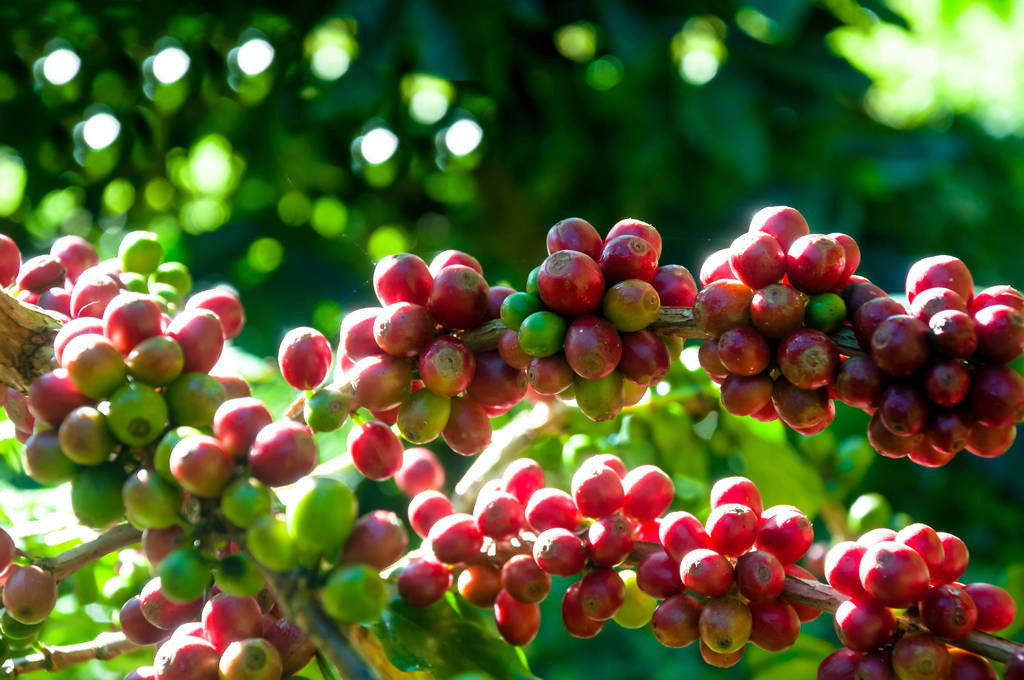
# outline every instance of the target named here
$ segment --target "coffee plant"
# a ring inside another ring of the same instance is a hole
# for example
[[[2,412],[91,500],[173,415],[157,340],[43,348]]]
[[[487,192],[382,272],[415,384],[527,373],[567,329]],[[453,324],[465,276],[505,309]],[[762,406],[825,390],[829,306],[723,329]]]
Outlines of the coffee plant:
[[[815,234],[794,208],[772,206],[756,213],[747,232],[701,265],[698,283],[684,266],[661,263],[662,237],[652,225],[630,218],[602,234],[583,218],[561,220],[547,232],[547,255],[519,289],[489,284],[476,258],[449,250],[427,262],[411,253],[379,260],[371,283],[380,305],[348,313],[336,343],[311,327],[294,328],[282,340],[276,365],[292,393],[285,409],[268,403],[238,371],[232,342],[246,323],[243,302],[229,287],[195,291],[186,266],[166,260],[158,235],[140,230],[126,234],[115,257],[101,261],[92,244],[70,235],[26,260],[13,240],[0,234],[1,402],[20,444],[19,463],[37,485],[64,488],[74,516],[94,533],[53,557],[36,554],[45,541],[27,525],[0,531],[3,678],[132,654],[140,663],[127,680],[274,680],[302,673],[351,678],[394,677],[421,670],[435,677],[532,677],[521,652],[543,625],[561,626],[574,638],[598,637],[606,628],[643,629],[666,648],[694,647],[707,665],[730,668],[753,649],[776,654],[797,648],[804,626],[827,614],[842,646],[777,676],[825,680],[997,678],[1024,677],[1024,646],[996,636],[1015,621],[1015,599],[1000,586],[965,578],[970,548],[959,537],[920,522],[891,522],[883,500],[865,494],[846,513],[823,501],[823,475],[835,486],[853,485],[870,461],[857,452],[816,472],[779,437],[777,420],[810,442],[832,424],[838,402],[871,415],[864,436],[878,454],[936,468],[959,454],[993,458],[1009,450],[1024,414],[1024,379],[1011,365],[1024,351],[1024,295],[1007,285],[976,290],[969,268],[953,256],[930,257],[912,265],[899,300],[857,273],[861,251],[847,234]],[[115,552],[117,574],[103,586],[105,602],[117,602],[116,631],[66,645],[48,619],[69,597],[88,598],[81,575]],[[700,485],[708,467],[692,449],[695,438],[709,439],[708,422],[725,434],[715,444],[737,449],[745,472]],[[403,498],[404,512],[359,506],[358,485]],[[821,517],[830,538],[816,541],[814,518]],[[465,469],[452,485],[445,470]]]

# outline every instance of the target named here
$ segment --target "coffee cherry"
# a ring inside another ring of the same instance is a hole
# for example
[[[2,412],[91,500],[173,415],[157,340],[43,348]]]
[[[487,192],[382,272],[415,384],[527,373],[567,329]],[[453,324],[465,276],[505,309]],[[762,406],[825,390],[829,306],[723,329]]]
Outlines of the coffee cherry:
[[[786,272],[790,281],[797,289],[814,294],[828,291],[839,283],[846,270],[845,249],[834,239],[828,236],[815,234],[802,236],[792,243],[786,251]]]
[[[117,439],[126,444],[134,446],[144,446],[156,441],[168,423],[168,407],[163,397],[152,388],[140,383],[130,383],[121,387],[111,396],[107,424]]]
[[[259,605],[254,598],[219,594],[210,599],[203,608],[202,619],[205,637],[219,652],[223,652],[229,644],[241,640],[260,637],[263,631]]]
[[[0,234],[0,287],[6,288],[12,285],[17,278],[21,265],[21,253],[15,242],[8,235]]]
[[[16,565],[8,567],[8,573],[3,590],[3,605],[9,615],[21,624],[37,624],[45,620],[53,610],[57,597],[57,587],[53,576],[48,572],[35,565],[24,566]]]
[[[833,386],[838,400],[850,406],[862,409],[876,409],[879,405],[888,379],[869,355],[858,355],[842,361],[839,365]]]
[[[627,235],[636,236],[641,238],[648,242],[655,250],[657,257],[660,257],[662,250],[662,239],[660,234],[656,228],[648,223],[639,220],[634,218],[626,218],[617,222],[609,231],[605,239],[606,243],[620,236]]]
[[[731,654],[740,650],[748,641],[751,633],[752,621],[749,608],[738,599],[730,597],[717,597],[707,601],[700,616],[699,623],[700,639],[708,648],[719,654]]]
[[[987,365],[978,367],[972,376],[969,396],[971,412],[978,422],[988,427],[1005,427],[1014,425],[1024,419],[1024,377],[1012,369],[1006,366]]]
[[[224,651],[219,661],[219,675],[225,680],[275,680],[282,677],[282,662],[279,652],[269,641],[259,638],[252,638],[231,643]]]
[[[341,563],[351,563],[366,564],[380,571],[394,564],[407,550],[409,541],[407,532],[397,515],[391,511],[375,510],[357,519],[343,545]]]
[[[955,257],[944,255],[940,255],[922,259],[915,263],[908,272],[906,282],[906,291],[908,299],[912,303],[917,295],[928,289],[938,287],[950,289],[959,294],[961,298],[969,302],[973,298],[974,288],[972,276],[964,263]]]
[[[282,617],[272,624],[263,634],[264,638],[276,648],[282,660],[282,676],[287,677],[295,674],[305,667],[315,654],[316,646],[302,630]]]
[[[774,600],[750,602],[748,606],[751,616],[751,623],[750,642],[764,650],[772,652],[784,651],[795,643],[800,633],[800,620],[794,608],[784,601]]]
[[[236,338],[241,332],[245,324],[245,314],[237,293],[229,288],[221,286],[208,290],[199,292],[189,298],[185,306],[186,310],[205,309],[214,313],[221,323],[224,340]]]
[[[780,418],[789,426],[795,428],[805,428],[815,426],[828,417],[831,405],[827,390],[823,387],[812,390],[804,390],[794,385],[786,379],[777,379],[774,384],[772,398],[772,402],[778,412]]]
[[[77,280],[71,291],[70,307],[71,317],[90,317],[101,319],[109,302],[121,292],[119,282],[114,278],[93,268],[85,273]]]
[[[785,585],[785,572],[782,564],[773,554],[758,550],[740,555],[736,561],[735,578],[740,593],[752,602],[761,602],[775,599],[781,594]]]
[[[845,305],[841,297],[833,293],[822,293],[812,297],[805,308],[805,322],[810,327],[828,333],[836,331],[843,326],[847,316]]]
[[[63,286],[67,270],[61,261],[51,255],[40,255],[27,260],[21,264],[16,280],[17,286],[20,290],[40,293],[50,288]]]
[[[74,338],[67,344],[62,355],[63,365],[78,391],[91,398],[97,400],[107,398],[126,382],[128,371],[120,352],[107,338],[97,335],[83,335]]]
[[[859,662],[864,655],[851,649],[841,648],[825,658],[819,666],[817,673],[817,680],[851,680],[855,678],[855,673]]]
[[[906,384],[893,384],[883,392],[878,411],[883,423],[889,431],[896,435],[906,437],[922,431],[929,419],[928,403],[925,397],[916,387]]]
[[[869,594],[888,607],[906,608],[919,601],[926,591],[929,583],[928,567],[922,557],[910,547],[891,541],[886,541],[868,547],[862,558],[860,566],[860,576],[861,584]]]
[[[282,486],[294,483],[311,472],[318,462],[318,452],[310,430],[306,426],[291,420],[282,420],[267,425],[259,431],[248,454],[248,460],[253,476],[269,486]],[[349,447],[355,463],[355,456],[350,432]]]
[[[119,611],[118,622],[121,629],[127,639],[138,645],[151,645],[163,640],[168,634],[166,630],[156,627],[143,617],[139,596],[135,596],[127,600]]]
[[[773,206],[760,209],[752,218],[748,230],[753,233],[762,232],[774,237],[784,251],[788,251],[794,241],[803,236],[809,234],[809,228],[805,219],[797,210],[786,206]]]
[[[997,586],[985,583],[974,583],[966,585],[964,589],[976,606],[978,614],[975,629],[985,632],[995,633],[1009,626],[1016,617],[1016,608],[1013,598],[1003,589]]]
[[[624,492],[622,512],[631,519],[639,521],[651,520],[659,516],[668,508],[674,496],[674,484],[667,474],[654,465],[642,465],[630,471],[622,481]]]
[[[856,663],[855,675],[849,676],[855,680],[900,680],[892,666],[892,654],[890,649],[865,653]]]
[[[96,408],[89,406],[81,406],[69,413],[62,423],[58,431],[58,440],[62,453],[73,461],[83,465],[96,465],[107,460],[117,445],[108,427],[106,417]]]
[[[625,570],[618,573],[623,581],[626,592],[623,605],[612,619],[623,628],[632,629],[644,628],[651,620],[654,611],[658,604],[657,600],[643,592],[638,586],[636,572],[629,570]]]
[[[738,663],[742,658],[745,650],[742,648],[737,651],[730,654],[719,654],[706,645],[703,640],[699,640],[699,646],[701,657],[707,664],[717,668],[730,668]]]
[[[636,279],[629,279],[620,282],[608,289],[603,298],[602,307],[603,314],[619,332],[631,332],[641,330],[658,320],[661,303],[656,290],[650,283]]]
[[[895,377],[908,377],[924,367],[928,360],[930,353],[928,345],[928,327],[919,320],[907,315],[894,315],[882,322],[871,337],[871,355],[881,370]]]
[[[683,511],[678,511],[667,514],[661,521],[659,532],[660,540],[666,551],[675,561],[680,562],[692,551],[704,548],[708,548],[710,540],[701,522],[691,513]]]
[[[806,553],[813,541],[813,528],[810,522],[802,512],[789,506],[773,506],[762,513],[760,526],[754,546],[758,549],[769,552],[779,559],[784,565],[794,563]]]
[[[406,302],[400,302],[386,306],[377,316],[374,322],[374,338],[379,347],[389,354],[395,356],[414,357],[434,338],[436,323],[426,307]]]
[[[759,519],[763,509],[761,497],[756,485],[747,478],[735,476],[723,478],[715,482],[710,491],[710,502],[712,509],[731,503],[739,504],[750,508]]]
[[[617,371],[613,371],[603,378],[590,380],[578,376],[574,378],[573,393],[580,411],[589,419],[596,422],[609,420],[617,416],[625,405],[624,381],[621,374]]]
[[[753,329],[746,326],[740,326],[724,332],[718,340],[718,357],[722,364],[730,373],[745,376],[751,376],[760,373],[766,369],[771,358],[771,352],[766,340]]]
[[[358,361],[348,374],[354,390],[357,403],[373,411],[390,409],[400,404],[409,394],[411,389],[412,373],[409,363],[406,359],[384,355],[366,357]]]
[[[29,390],[27,405],[32,417],[52,427],[58,427],[69,413],[80,406],[88,405],[93,402],[78,390],[71,380],[67,370],[62,367],[43,374],[34,380]]]
[[[474,606],[481,608],[489,608],[493,606],[497,596],[502,587],[502,572],[490,565],[481,563],[470,565],[461,572],[457,580],[457,585],[460,595]]]
[[[652,632],[662,645],[675,648],[684,647],[698,640],[700,636],[699,623],[703,608],[701,602],[689,594],[681,593],[666,598],[655,610],[651,622]]]
[[[525,292],[519,292],[509,295],[501,304],[500,317],[505,326],[514,331],[518,331],[523,321],[533,314],[543,310],[544,306],[538,297]]]
[[[206,640],[191,636],[174,636],[158,648],[154,661],[158,680],[169,680],[174,677],[190,680],[211,680],[219,677],[219,669],[220,653]]]
[[[213,312],[200,308],[183,311],[172,320],[165,333],[169,337],[181,346],[185,359],[183,371],[187,373],[191,372],[208,373],[217,362],[222,352],[224,341],[223,327],[218,317]]]
[[[729,413],[739,416],[753,415],[771,405],[771,400],[773,385],[771,378],[766,374],[751,376],[743,376],[731,374],[721,383],[721,396],[722,404]]]
[[[322,597],[325,609],[336,621],[349,624],[378,622],[387,602],[388,596],[384,582],[375,569],[363,564],[343,566],[332,572],[322,590]]]
[[[235,458],[247,456],[259,432],[273,422],[273,417],[265,405],[258,399],[249,397],[238,399],[231,399],[224,402],[217,408],[213,420],[213,431],[225,451]]]
[[[928,399],[937,404],[948,407],[957,405],[967,396],[970,385],[970,373],[961,363],[954,361],[939,361],[929,367],[924,377],[924,389]]]
[[[217,409],[227,399],[225,389],[217,379],[203,373],[186,373],[174,381],[164,392],[172,419],[176,424],[198,427],[207,427],[211,424]]]
[[[983,308],[994,305],[1006,305],[1019,312],[1024,311],[1024,294],[1009,285],[997,285],[984,289],[976,294],[970,306],[969,312],[973,315]]]
[[[633,333],[626,333],[621,336],[622,344],[622,351],[621,358],[618,364],[618,370],[628,379],[641,385],[650,386],[661,382],[667,375],[670,368],[671,360],[669,353],[664,343],[659,336],[648,330],[641,330]]]
[[[439,396],[428,390],[423,389],[414,391],[401,405],[398,410],[396,424],[403,438],[413,443],[422,444],[432,441],[439,436],[448,423],[451,407],[451,400],[447,397]]]
[[[932,580],[941,573],[944,560],[944,554],[941,540],[935,531],[929,526],[920,523],[916,523],[908,526],[899,531],[893,540],[898,543],[908,546],[920,555],[927,565]]]
[[[510,596],[519,602],[527,604],[539,603],[545,599],[551,588],[551,577],[549,573],[541,569],[530,555],[516,555],[507,561],[501,571],[501,582],[504,589]]]
[[[806,296],[789,285],[773,283],[755,292],[750,303],[750,317],[753,325],[763,336],[774,339],[781,338],[802,327],[805,315]]]
[[[520,343],[519,332],[511,330],[504,330],[499,337],[497,350],[503,361],[510,366],[518,370],[523,370],[527,369],[533,357],[525,351]]]
[[[149,470],[142,468],[137,470],[126,480],[122,489],[122,499],[127,517],[132,524],[143,529],[154,528],[158,529],[170,527],[178,522],[182,499],[180,491],[174,486]]]
[[[637,279],[647,282],[652,280],[657,269],[658,251],[651,243],[640,237],[626,234],[607,239],[602,249],[598,263],[605,282],[609,286],[628,279]]]
[[[532,358],[527,368],[527,379],[533,390],[542,395],[554,395],[562,392],[572,385],[574,373],[571,367],[563,355],[559,353],[548,357]]]
[[[524,397],[527,387],[527,380],[524,372],[513,368],[504,362],[496,351],[480,353],[475,356],[476,366],[474,376],[467,388],[466,392],[469,397],[485,406],[511,406],[517,404]]]
[[[532,314],[524,320],[519,329],[518,340],[523,351],[531,357],[546,357],[558,353],[563,347],[567,326],[566,322],[559,315],[546,311],[541,311]]]
[[[577,507],[584,516],[593,517],[603,517],[619,510],[622,506],[624,495],[622,481],[613,469],[602,465],[589,464],[581,466],[572,477],[572,495]]]
[[[239,478],[228,484],[221,496],[221,509],[227,519],[237,526],[247,528],[257,521],[262,516],[271,513],[271,498],[269,490],[259,481],[249,478]]]
[[[568,218],[558,222],[548,230],[546,240],[547,250],[549,254],[564,250],[571,250],[581,252],[596,260],[599,256],[603,245],[602,239],[596,229],[588,222],[580,218]]]
[[[565,337],[565,353],[567,361],[576,373],[584,378],[597,379],[607,376],[616,368],[622,356],[622,341],[615,329],[607,320],[594,316],[585,316],[574,320],[570,325]]]
[[[487,315],[483,321],[488,321],[495,320],[500,318],[500,309],[505,299],[517,292],[512,287],[503,285],[489,286],[488,296],[489,302]]]
[[[629,521],[618,514],[601,517],[588,528],[587,539],[591,560],[596,565],[609,567],[618,565],[628,557],[633,547],[632,526]]]
[[[438,395],[452,397],[465,390],[472,379],[475,369],[475,360],[471,351],[458,339],[452,336],[442,336],[428,343],[418,358],[418,366],[420,378],[428,389]]]
[[[287,571],[295,567],[297,563],[296,546],[284,520],[271,514],[265,514],[256,520],[246,531],[245,540],[248,550],[257,561],[269,568],[279,571]]]
[[[729,376],[729,372],[721,362],[718,352],[717,345],[717,340],[713,339],[703,340],[698,349],[698,360],[702,368],[711,379],[716,382],[721,383]]]
[[[976,325],[972,319],[964,313],[956,310],[939,311],[928,320],[932,345],[938,353],[954,358],[965,359],[973,355],[978,346],[979,338]]]
[[[735,504],[724,504],[713,509],[706,523],[706,531],[709,538],[709,547],[713,550],[727,556],[737,556],[747,551],[753,544],[758,532],[758,519],[751,509],[743,505]]]
[[[879,326],[890,317],[898,315],[905,315],[906,311],[903,306],[891,298],[887,297],[878,297],[867,301],[857,309],[852,318],[852,324],[854,332],[860,346],[870,351],[870,345],[872,337]]]
[[[129,372],[135,379],[153,386],[163,386],[170,383],[179,376],[184,366],[184,355],[179,345],[173,340],[164,336],[155,336],[144,340],[134,347],[125,359]]]
[[[77,467],[63,452],[59,444],[58,430],[41,430],[33,434],[26,440],[23,455],[23,464],[27,475],[36,482],[46,485],[55,485],[72,479],[75,475]]]
[[[483,535],[497,540],[508,539],[518,534],[525,524],[524,508],[514,495],[503,492],[498,492],[481,499],[474,511],[474,516],[476,523]]]
[[[955,585],[943,584],[931,588],[920,603],[919,608],[921,619],[930,631],[943,638],[954,639],[963,638],[975,628],[978,616],[977,607],[966,590]]]
[[[884,646],[891,640],[895,627],[895,620],[890,609],[874,600],[848,600],[840,604],[835,614],[835,624],[837,633],[842,643],[851,650],[866,652]]]
[[[203,607],[202,599],[181,603],[170,600],[163,591],[161,579],[157,577],[149,581],[140,593],[139,598],[142,615],[151,624],[166,631],[171,630],[184,623],[195,619],[200,613]]]
[[[786,256],[777,240],[769,234],[762,232],[748,232],[734,240],[731,246],[730,265],[737,278],[750,287],[756,289],[777,283],[785,273]]]
[[[659,296],[661,306],[670,307],[687,307],[692,306],[697,292],[697,287],[691,272],[681,265],[666,265],[658,268],[651,282]]]
[[[450,500],[442,494],[436,491],[425,491],[416,495],[408,505],[408,518],[413,529],[419,536],[426,538],[434,524],[440,519],[454,513],[454,509]]]
[[[461,265],[453,265],[440,270],[429,289],[429,296],[426,304],[434,318],[441,325],[449,329],[464,330],[478,326],[487,314],[489,304],[488,287],[481,274],[471,268]]]
[[[472,515],[464,513],[455,513],[441,518],[434,523],[428,535],[434,554],[439,560],[447,564],[457,564],[468,560],[478,554],[483,542],[483,536]]]
[[[1013,308],[1003,305],[991,305],[981,309],[973,316],[978,339],[978,353],[983,360],[995,363],[1007,363],[1018,357],[1024,349],[1024,314]]]
[[[714,252],[706,258],[699,272],[699,281],[702,286],[706,286],[715,281],[723,279],[737,279],[736,274],[732,270],[730,262],[731,254],[731,249],[725,248]]]
[[[1006,427],[994,428],[975,423],[967,431],[966,448],[975,455],[986,458],[998,457],[1009,450],[1016,438],[1016,427],[1011,425]]]
[[[71,489],[71,503],[72,511],[82,524],[98,528],[104,528],[122,517],[125,512],[121,491],[125,478],[124,470],[113,463],[81,468],[72,480]]]
[[[843,247],[845,256],[845,267],[843,273],[834,287],[841,288],[847,285],[855,274],[861,260],[861,254],[860,249],[855,240],[847,234],[839,233],[832,233],[827,235],[836,241]]]
[[[861,583],[859,574],[860,564],[867,547],[859,543],[851,541],[843,541],[830,548],[826,556],[824,569],[827,582],[838,592],[854,599],[860,600],[867,599],[868,595]]]
[[[417,256],[409,253],[385,256],[376,265],[373,276],[373,288],[378,298],[384,306],[400,302],[406,302],[419,305],[426,305],[433,278],[425,262]]]
[[[952,647],[949,651],[951,661],[949,678],[957,680],[998,680],[998,675],[990,663],[984,657]],[[1013,680],[1012,676],[1004,675],[1004,680]]]
[[[750,325],[751,315],[750,309],[753,296],[753,291],[740,281],[731,279],[722,279],[710,283],[698,293],[694,301],[693,312],[698,328],[707,335],[716,338],[731,328]]]
[[[926,633],[916,632],[904,636],[894,646],[892,656],[893,667],[899,677],[915,680],[943,679],[950,677],[951,659],[946,647],[941,641]]]
[[[143,340],[161,334],[161,309],[150,297],[131,293],[122,293],[112,299],[106,308],[103,317],[104,333],[122,354],[127,354]]]
[[[734,578],[732,564],[722,555],[711,549],[693,549],[684,556],[680,565],[680,573],[682,581],[686,588],[701,596],[713,597],[725,594],[732,586]]]
[[[603,628],[604,622],[592,619],[585,615],[583,611],[580,593],[581,582],[577,582],[570,585],[563,597],[561,605],[562,621],[568,633],[574,637],[581,638],[592,638]]]
[[[538,533],[554,528],[562,528],[571,531],[576,529],[581,519],[576,504],[568,493],[557,489],[549,488],[543,488],[533,493],[525,509],[525,516],[528,524],[534,531]]]
[[[641,591],[653,597],[660,599],[668,598],[682,591],[683,587],[679,566],[666,552],[660,550],[651,553],[642,559],[636,570],[637,578],[637,585]]]
[[[587,557],[587,550],[582,541],[567,529],[556,527],[541,532],[534,543],[533,552],[534,559],[541,569],[556,576],[571,576],[579,573],[585,565]]]
[[[439,490],[445,483],[445,474],[444,470],[434,453],[428,449],[419,446],[404,450],[402,466],[394,475],[395,482],[401,491],[410,498],[425,490]]]
[[[839,366],[839,356],[835,345],[828,336],[820,331],[812,329],[802,329],[789,334],[780,342],[776,354],[776,359],[783,375],[795,386],[805,390],[815,389],[832,383]],[[722,348],[718,349],[721,357]]]
[[[483,270],[478,260],[472,256],[464,252],[456,250],[444,250],[434,257],[430,264],[429,270],[432,276],[436,276],[440,270],[450,266],[457,265],[466,266],[482,274]]]
[[[926,323],[936,314],[943,311],[951,310],[967,313],[967,303],[960,295],[953,291],[945,288],[932,288],[923,291],[916,296],[910,308],[911,315]]]
[[[441,434],[445,442],[453,451],[462,455],[473,455],[485,449],[491,441],[492,429],[490,420],[483,406],[469,398],[456,397],[451,400],[448,422]]]
[[[587,314],[597,309],[604,294],[605,279],[597,263],[585,254],[572,250],[562,250],[549,255],[542,264],[537,280],[541,300],[555,313],[570,316],[578,316]],[[608,283],[616,283],[620,279]]]
[[[367,478],[379,481],[390,478],[401,468],[403,452],[401,443],[388,426],[379,421],[372,421],[353,427],[348,434],[347,445],[355,467]],[[314,449],[314,466],[315,464],[315,447]]]
[[[603,567],[592,569],[580,582],[579,595],[583,614],[588,618],[600,621],[604,621],[613,617],[620,610],[625,598],[625,586],[619,575],[615,570]]]
[[[1017,650],[1006,663],[1003,676],[1004,680],[1021,680],[1024,676],[1024,652]],[[990,677],[996,678],[994,671]]]

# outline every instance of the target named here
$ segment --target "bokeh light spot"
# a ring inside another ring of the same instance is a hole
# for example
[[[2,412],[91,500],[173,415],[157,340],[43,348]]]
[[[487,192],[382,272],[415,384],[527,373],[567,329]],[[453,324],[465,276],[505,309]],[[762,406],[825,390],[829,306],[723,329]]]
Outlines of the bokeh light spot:
[[[481,142],[483,137],[483,131],[479,124],[472,120],[464,119],[455,122],[446,130],[444,138],[445,144],[451,154],[455,156],[464,156],[475,150]]]
[[[118,137],[121,129],[121,124],[112,114],[103,112],[94,114],[85,121],[82,130],[83,138],[87,146],[94,150],[101,150],[113,144]]]
[[[370,257],[374,260],[378,260],[388,255],[402,253],[409,249],[408,238],[403,230],[396,226],[386,225],[374,230],[368,239],[367,248]]]
[[[270,237],[264,237],[256,240],[251,243],[246,255],[246,262],[252,270],[262,273],[268,273],[274,271],[281,265],[284,255],[284,247],[279,241]]]
[[[246,75],[251,76],[258,75],[267,69],[273,61],[275,53],[273,46],[263,38],[254,38],[247,41],[238,48],[237,57],[238,68]]]
[[[305,223],[309,220],[312,209],[310,201],[302,192],[295,190],[291,190],[282,195],[278,202],[277,209],[279,217],[283,223],[289,226],[299,226]]]
[[[348,211],[344,203],[335,197],[326,196],[317,199],[313,205],[311,223],[314,230],[325,238],[334,238],[345,231],[348,220]]]
[[[337,45],[322,45],[314,52],[310,61],[310,69],[316,77],[325,81],[332,81],[338,79],[347,72],[351,61],[349,54],[341,47]]]
[[[5,147],[0,147],[0,217],[6,217],[12,215],[21,205],[27,180],[27,174],[23,160],[12,149]]]
[[[171,84],[183,78],[188,71],[191,61],[189,55],[183,50],[177,47],[167,47],[155,55],[152,64],[154,77],[162,84]]]
[[[361,154],[366,161],[372,165],[378,165],[384,163],[392,157],[397,150],[399,141],[397,137],[390,129],[378,127],[369,131],[362,137],[359,147]]]
[[[79,72],[81,65],[81,59],[75,52],[67,48],[59,48],[47,55],[43,62],[43,76],[51,83],[55,85],[63,85],[71,81]]]
[[[573,61],[582,62],[591,60],[595,54],[597,39],[595,27],[585,21],[565,26],[557,30],[554,37],[556,46],[560,54]]]

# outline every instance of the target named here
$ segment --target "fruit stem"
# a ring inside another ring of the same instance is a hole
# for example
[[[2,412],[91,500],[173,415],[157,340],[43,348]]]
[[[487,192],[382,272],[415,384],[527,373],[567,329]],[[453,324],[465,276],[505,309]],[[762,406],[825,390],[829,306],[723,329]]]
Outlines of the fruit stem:
[[[36,565],[52,573],[55,579],[59,582],[79,569],[95,561],[108,554],[124,548],[140,541],[142,535],[140,531],[128,523],[124,523],[110,529],[93,540],[74,547],[54,557],[32,559]]]

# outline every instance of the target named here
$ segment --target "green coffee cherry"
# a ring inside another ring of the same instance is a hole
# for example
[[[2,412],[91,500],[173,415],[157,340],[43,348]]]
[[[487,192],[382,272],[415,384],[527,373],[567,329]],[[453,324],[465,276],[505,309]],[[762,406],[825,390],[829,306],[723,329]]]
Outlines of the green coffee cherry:
[[[850,507],[848,514],[848,525],[851,532],[855,535],[859,535],[876,528],[888,527],[892,514],[892,509],[887,499],[879,493],[869,493],[859,496]]]
[[[822,293],[811,298],[805,309],[805,322],[807,326],[826,332],[832,332],[840,328],[846,320],[847,312],[845,303],[841,297],[834,293]]]
[[[110,401],[110,412],[107,419],[108,425],[115,436],[122,442],[129,445],[139,447],[145,446],[157,440],[168,423],[168,409],[163,397],[153,388],[138,382],[133,382],[122,387],[115,392]]]
[[[182,499],[180,490],[154,472],[144,468],[136,471],[122,486],[122,498],[128,520],[139,529],[160,529],[172,526],[178,522]]]
[[[270,515],[264,515],[254,522],[248,529],[246,533],[246,545],[253,556],[263,565],[276,571],[287,571],[295,566],[297,561],[295,545],[289,533],[284,520]]]
[[[432,441],[438,437],[447,424],[451,410],[451,402],[450,398],[438,395],[425,388],[412,393],[400,406],[397,415],[397,426],[402,436],[410,442],[420,444]]]
[[[575,394],[577,404],[585,416],[594,421],[602,421],[612,419],[620,413],[624,404],[623,379],[619,371],[613,371],[604,377],[592,380],[576,376],[574,380]]]
[[[625,586],[625,598],[621,607],[612,619],[624,628],[636,629],[643,627],[649,622],[658,604],[657,600],[640,590],[637,584],[637,576],[635,571],[629,570],[618,572]]]
[[[120,244],[119,253],[123,271],[137,273],[146,277],[156,270],[163,257],[163,248],[157,239],[156,233],[147,231],[134,231],[127,234]]]
[[[541,266],[536,266],[528,275],[526,287],[526,292],[535,296],[539,296],[539,286],[538,279],[541,268]]]
[[[358,504],[352,492],[342,482],[326,477],[307,477],[298,483],[297,500],[287,507],[286,520],[289,533],[297,545],[309,548],[320,555],[333,556],[338,552],[351,533],[358,511]]]
[[[71,503],[73,512],[82,524],[97,528],[103,528],[120,519],[125,512],[121,491],[124,480],[124,473],[119,467],[112,465],[102,465],[81,468],[72,481],[71,488]]]
[[[225,593],[242,597],[255,595],[261,591],[265,585],[265,580],[255,563],[243,553],[234,553],[221,560],[214,572],[214,579],[217,584]]]
[[[351,408],[351,395],[336,388],[328,386],[316,390],[306,401],[304,408],[304,417],[308,426],[315,432],[328,432],[336,430],[343,424]]]
[[[519,343],[525,353],[534,357],[548,357],[560,351],[564,345],[567,325],[564,319],[555,313],[548,311],[539,311],[525,318],[519,328]]]
[[[247,528],[253,525],[260,518],[271,514],[272,505],[270,492],[261,482],[252,478],[241,478],[233,481],[222,492],[220,503],[221,509],[227,519],[240,528]]]
[[[338,621],[345,623],[369,623],[379,620],[387,601],[387,594],[383,579],[368,565],[357,564],[340,567],[330,575],[322,591],[322,601],[327,612]]]
[[[217,408],[226,400],[226,393],[222,384],[215,378],[203,373],[185,373],[167,387],[166,396],[171,415],[176,424],[197,427],[206,427],[211,425]]]
[[[505,298],[500,307],[499,314],[502,322],[509,328],[513,330],[518,330],[525,319],[531,315],[542,310],[544,306],[535,294],[516,292]]]
[[[212,581],[211,572],[200,554],[192,548],[181,548],[171,552],[159,563],[158,574],[161,580],[161,589],[168,599],[181,603],[190,602],[202,596]]]
[[[192,278],[188,268],[183,264],[179,262],[166,262],[159,265],[150,277],[150,282],[170,285],[178,291],[179,297],[185,297],[190,291],[193,284]]]
[[[169,462],[171,454],[175,445],[186,437],[203,434],[200,430],[192,427],[182,426],[173,429],[166,433],[154,451],[153,461],[156,472],[166,481],[177,485],[177,481],[170,471]]]

